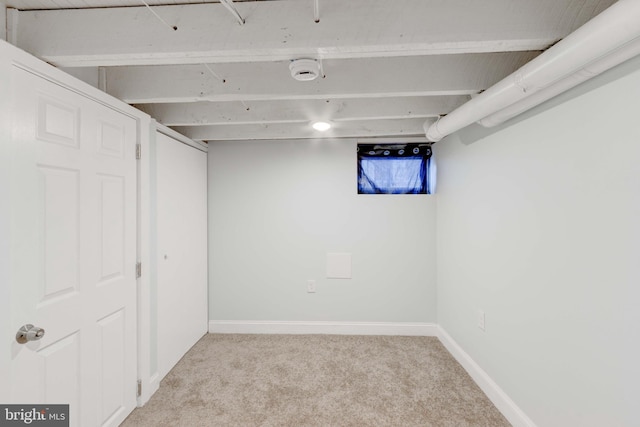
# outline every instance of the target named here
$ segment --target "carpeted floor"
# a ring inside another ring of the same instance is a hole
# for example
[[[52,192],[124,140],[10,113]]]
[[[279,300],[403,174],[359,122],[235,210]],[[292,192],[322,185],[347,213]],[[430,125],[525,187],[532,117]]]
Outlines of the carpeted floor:
[[[233,335],[207,334],[199,341],[164,379],[159,390],[144,407],[135,410],[121,426],[190,426],[284,426],[385,426],[482,427],[510,425],[462,368],[435,337],[298,335]]]

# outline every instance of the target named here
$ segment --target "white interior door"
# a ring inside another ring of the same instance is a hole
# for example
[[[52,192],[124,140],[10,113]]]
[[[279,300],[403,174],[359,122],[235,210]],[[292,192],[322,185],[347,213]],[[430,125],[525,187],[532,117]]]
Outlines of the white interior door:
[[[161,378],[166,375],[187,351],[206,333],[208,320],[207,279],[207,154],[162,134],[158,133],[156,138],[157,202],[157,268],[158,370]]]
[[[13,122],[11,188],[11,319],[14,330],[27,323],[45,329],[42,339],[24,344],[12,342],[11,361],[11,400],[15,403],[70,404],[70,421],[72,426],[118,426],[136,405],[136,186],[135,142],[137,138],[135,120],[15,66],[12,71]]]

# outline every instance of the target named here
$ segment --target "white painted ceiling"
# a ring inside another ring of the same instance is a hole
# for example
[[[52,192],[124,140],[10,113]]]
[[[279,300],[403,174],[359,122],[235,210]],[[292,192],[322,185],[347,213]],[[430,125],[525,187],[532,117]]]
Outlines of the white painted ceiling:
[[[242,26],[226,5],[213,1],[165,0],[141,0],[3,0],[7,6],[18,10],[8,12],[8,40],[21,48],[94,84],[116,97],[143,110],[162,123],[198,141],[330,137],[424,136],[424,120],[445,115],[525,64],[615,2],[611,0],[291,0],[236,1],[233,5],[245,22]],[[309,58],[320,61],[324,76],[309,82],[294,81],[288,69],[292,59]],[[322,135],[308,125],[315,120],[329,120],[334,127]]]

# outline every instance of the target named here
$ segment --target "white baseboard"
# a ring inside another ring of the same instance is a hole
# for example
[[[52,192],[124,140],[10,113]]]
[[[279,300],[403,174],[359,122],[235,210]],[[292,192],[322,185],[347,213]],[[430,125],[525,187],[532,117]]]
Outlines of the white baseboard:
[[[406,323],[402,322],[396,323],[388,322],[338,322],[316,321],[233,321],[209,320],[209,333],[265,334],[322,334],[345,335],[387,335],[410,336],[438,336],[438,328],[436,324],[430,323]]]
[[[156,392],[159,388],[160,382],[160,377],[158,373],[154,373],[150,378],[150,393],[151,395]]]
[[[155,392],[158,391],[160,384],[160,378],[157,372],[149,377],[146,383],[142,380],[142,386],[141,395],[137,399],[137,406],[140,407],[144,406],[150,399]]]
[[[536,427],[535,423],[526,415],[492,379],[460,346],[445,330],[438,326],[438,336],[440,340],[446,348],[463,367],[496,407],[514,427]]]

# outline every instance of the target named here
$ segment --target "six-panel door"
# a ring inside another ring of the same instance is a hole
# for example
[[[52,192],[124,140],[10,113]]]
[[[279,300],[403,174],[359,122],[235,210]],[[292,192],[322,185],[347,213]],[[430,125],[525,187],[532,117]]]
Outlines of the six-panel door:
[[[16,328],[28,323],[44,328],[45,334],[42,340],[12,345],[11,398],[14,403],[33,403],[70,404],[71,426],[117,426],[135,407],[136,363],[136,162],[135,157],[136,123],[134,119],[17,67],[13,67],[13,134],[10,208],[12,221],[11,254],[12,325]]]

